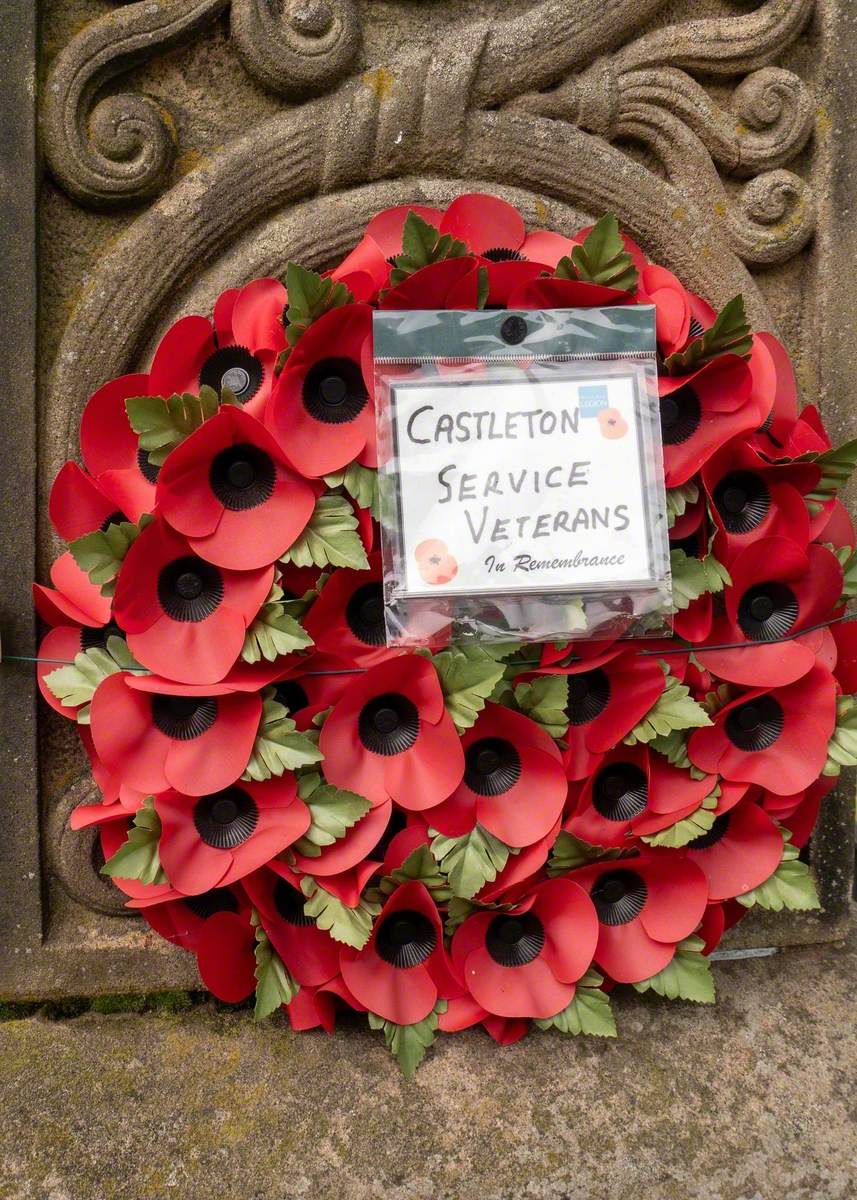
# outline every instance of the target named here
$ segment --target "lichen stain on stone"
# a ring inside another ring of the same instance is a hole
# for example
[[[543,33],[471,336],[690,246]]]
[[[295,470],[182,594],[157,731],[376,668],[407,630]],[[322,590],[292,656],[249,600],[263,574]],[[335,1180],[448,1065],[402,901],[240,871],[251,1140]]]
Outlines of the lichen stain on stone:
[[[713,211],[715,215],[724,220],[728,214],[727,205],[721,201],[717,201],[713,206]]]
[[[535,202],[536,221],[541,225],[546,223],[548,219],[548,209],[546,204],[540,197],[536,197]]]
[[[817,138],[825,137],[829,135],[833,127],[833,122],[827,110],[824,106],[819,106],[815,112],[815,133]]]
[[[376,95],[381,103],[392,94],[396,81],[395,76],[387,68],[382,66],[364,73],[362,77],[363,81]]]
[[[179,156],[176,160],[176,171],[179,176],[183,176],[200,167],[205,167],[210,165],[210,160],[198,150],[192,149]]]

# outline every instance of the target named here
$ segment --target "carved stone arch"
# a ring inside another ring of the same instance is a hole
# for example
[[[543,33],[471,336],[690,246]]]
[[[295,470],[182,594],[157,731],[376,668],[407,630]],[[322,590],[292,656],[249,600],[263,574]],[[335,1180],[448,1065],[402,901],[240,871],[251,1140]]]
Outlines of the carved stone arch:
[[[530,195],[524,206],[544,224],[549,201],[565,207],[567,218],[556,223],[570,231],[575,206],[587,213],[615,212],[624,228],[659,261],[675,270],[688,286],[718,305],[742,291],[752,320],[757,329],[771,325],[769,312],[751,275],[708,220],[679,190],[601,139],[553,120],[508,112],[470,112],[446,147],[431,146],[433,172],[425,177],[419,169],[427,156],[416,143],[409,161],[395,163],[403,177],[395,183],[377,181],[361,187],[368,176],[379,175],[390,119],[381,127],[366,88],[356,86],[304,108],[300,123],[290,112],[271,119],[223,151],[206,170],[196,170],[136,221],[95,271],[60,346],[47,403],[48,427],[57,429],[53,460],[77,454],[77,421],[86,396],[104,380],[143,364],[143,352],[165,305],[187,279],[211,268],[241,238],[284,209],[290,222],[291,255],[316,262],[337,257],[356,241],[365,222],[390,197],[406,202],[432,179],[448,185],[447,197],[483,181],[483,185],[519,188]],[[355,157],[344,163],[328,139],[340,121],[357,110],[363,120]],[[268,166],[256,170],[263,145]],[[306,120],[308,108],[315,108],[318,120]]]

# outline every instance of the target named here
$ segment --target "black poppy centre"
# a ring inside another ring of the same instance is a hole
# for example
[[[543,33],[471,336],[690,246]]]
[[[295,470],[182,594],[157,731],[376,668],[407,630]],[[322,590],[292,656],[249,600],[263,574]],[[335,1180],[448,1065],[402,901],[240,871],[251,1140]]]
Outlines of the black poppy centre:
[[[486,933],[486,948],[492,959],[501,966],[510,967],[519,967],[533,961],[542,950],[545,940],[544,929],[541,922],[534,914],[527,912],[519,915],[507,914],[496,916],[488,926]]]
[[[360,366],[350,358],[327,358],[313,365],[305,376],[302,392],[304,407],[313,418],[321,422],[331,424],[343,424],[354,420],[362,412],[368,401],[368,394]]]
[[[274,683],[275,698],[278,702],[287,708],[289,712],[293,713],[309,705],[309,697],[301,684],[294,680],[283,680]]]
[[[195,556],[185,556],[170,563],[160,571],[157,587],[159,601],[164,612],[174,620],[182,622],[200,622],[211,616],[223,600],[224,592],[223,580],[217,567]]]
[[[313,918],[305,914],[304,909],[305,898],[298,888],[289,883],[284,879],[278,878],[273,890],[273,896],[274,906],[279,916],[285,921],[294,926],[307,926],[315,923]]]
[[[149,456],[149,453],[142,449],[138,449],[136,459],[138,468],[146,481],[152,484],[157,484],[160,471],[160,467],[152,463]]]
[[[80,632],[80,640],[81,650],[99,647],[106,647],[108,638],[115,636],[124,638],[124,633],[113,620],[104,625],[99,627],[82,626]]]
[[[787,636],[797,621],[799,610],[797,599],[791,589],[779,582],[766,582],[752,587],[742,596],[738,609],[738,622],[745,635],[752,641],[773,641]]]
[[[592,803],[598,813],[607,820],[619,822],[633,820],[645,810],[648,798],[646,773],[634,763],[616,763],[603,768],[596,776],[593,784]]]
[[[245,347],[237,345],[218,348],[204,363],[199,376],[199,385],[212,387],[219,395],[224,388],[230,390],[241,405],[246,404],[258,391],[264,379],[264,368],[262,362]]]
[[[767,485],[762,477],[750,471],[737,471],[726,474],[716,486],[713,493],[714,504],[726,530],[731,533],[740,535],[750,533],[762,524],[770,508],[770,496]]]
[[[419,731],[419,713],[412,701],[399,693],[385,693],[374,698],[363,707],[358,718],[358,734],[365,749],[384,756],[392,756],[410,749],[416,741]]]
[[[386,635],[382,586],[376,582],[365,584],[354,591],[345,608],[345,617],[347,625],[355,637],[365,645],[377,647],[386,645]]]
[[[375,946],[378,955],[387,963],[398,968],[407,968],[416,966],[427,960],[437,946],[437,934],[432,922],[420,911],[403,909],[392,914],[381,922],[378,929]]]
[[[590,895],[600,922],[605,925],[614,926],[626,924],[635,919],[641,912],[646,902],[648,892],[644,880],[633,870],[620,869],[602,874],[593,887]]]
[[[238,902],[233,892],[228,888],[215,888],[198,895],[185,897],[184,902],[191,911],[198,917],[204,920],[221,912],[238,913]]]
[[[610,698],[610,680],[603,670],[595,669],[591,671],[569,676],[568,683],[569,700],[568,705],[569,720],[572,725],[581,725],[589,723],[599,716],[606,708]]]
[[[200,736],[213,726],[217,716],[217,700],[213,697],[182,696],[170,695],[152,695],[151,700],[152,719],[156,728],[166,736],[175,740],[188,741]]]
[[[200,797],[194,808],[194,823],[200,837],[206,844],[219,849],[234,849],[249,839],[256,827],[258,820],[258,809],[254,800],[247,792],[235,785],[222,791]]]
[[[720,842],[728,831],[731,813],[725,813],[715,818],[710,830],[689,842],[687,846],[687,850],[701,850],[709,848]]]
[[[739,705],[729,711],[724,726],[727,737],[737,748],[746,752],[761,752],[773,745],[782,733],[784,726],[784,713],[778,702],[771,695],[766,694]]]
[[[497,263],[507,261],[527,261],[526,257],[518,250],[507,247],[493,247],[483,252],[482,257],[492,262]]]
[[[470,745],[465,752],[464,782],[474,792],[483,796],[499,796],[514,787],[521,775],[521,759],[513,743],[501,738],[490,737],[477,740]]]
[[[209,472],[209,480],[212,491],[223,506],[232,511],[243,511],[258,507],[268,501],[273,493],[276,475],[275,465],[269,455],[252,444],[236,444],[221,451],[212,460]]]
[[[678,445],[687,441],[699,428],[702,412],[701,404],[696,393],[688,384],[669,395],[660,398],[660,419],[663,443],[668,446]]]

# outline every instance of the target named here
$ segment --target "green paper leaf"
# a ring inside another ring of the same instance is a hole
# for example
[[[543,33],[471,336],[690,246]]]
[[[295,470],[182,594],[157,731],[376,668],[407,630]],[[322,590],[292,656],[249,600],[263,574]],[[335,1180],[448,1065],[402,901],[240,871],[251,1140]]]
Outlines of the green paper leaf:
[[[711,553],[702,558],[687,555],[682,549],[671,549],[670,556],[673,606],[675,610],[684,610],[694,601],[707,592],[714,594],[721,592],[731,581],[728,571]]]
[[[821,476],[813,491],[805,496],[806,501],[821,504],[835,497],[842,488],[847,484],[857,465],[857,439],[854,439],[821,454],[804,456],[801,461],[813,461],[821,470]]]
[[[666,490],[666,512],[669,528],[672,528],[678,516],[683,516],[688,505],[696,503],[699,497],[699,489],[696,483],[689,482]]]
[[[626,250],[620,232],[617,218],[611,214],[606,214],[595,225],[584,240],[583,244],[572,249],[571,256],[562,258],[557,266],[556,277],[574,279],[632,292],[637,287],[638,273],[631,254]]]
[[[395,264],[390,276],[391,286],[396,286],[417,271],[429,265],[448,259],[466,256],[468,252],[465,243],[452,238],[449,234],[441,235],[439,230],[411,211],[406,218],[403,229],[403,253],[395,258]]]
[[[655,704],[624,740],[626,744],[633,745],[639,742],[647,743],[658,737],[663,737],[677,730],[708,726],[713,723],[704,708],[691,697],[689,688],[681,683],[674,677],[667,675],[665,689]]]
[[[566,831],[560,831],[554,844],[548,863],[547,870],[550,877],[562,875],[594,861],[620,857],[620,851],[591,845],[585,842]]]
[[[649,845],[673,848],[679,848],[710,831],[715,821],[715,813],[703,805],[692,815],[652,835],[642,836],[641,840]]]
[[[453,894],[446,879],[439,870],[438,865],[428,846],[423,845],[418,847],[408,855],[400,866],[381,878],[377,887],[368,889],[366,893],[368,898],[383,901],[401,885],[416,881],[422,883],[433,897],[437,905],[452,900]]]
[[[815,884],[808,865],[799,860],[799,849],[786,842],[781,862],[772,876],[753,890],[736,897],[737,901],[746,908],[758,907],[777,912],[786,909],[792,911],[805,911],[816,910],[821,907]]]
[[[671,764],[688,770],[692,765],[687,753],[687,734],[680,730],[673,730],[666,734],[649,739],[649,748],[665,756]]]
[[[206,385],[201,385],[198,396],[191,393],[175,394],[169,397],[155,396],[140,396],[127,399],[125,405],[130,425],[138,435],[139,448],[148,455],[149,462],[156,467],[162,466],[171,451],[180,444],[205,421],[216,414],[220,406],[218,394],[214,389]]]
[[[331,277],[326,278],[293,262],[288,262],[286,269],[286,288],[288,296],[288,306],[286,312],[286,336],[290,347],[294,347],[312,323],[333,308],[354,302],[354,296],[344,283],[334,281]]]
[[[105,530],[96,530],[72,541],[69,548],[76,563],[95,586],[99,586],[102,595],[111,596],[115,590],[115,582],[127,551],[142,531],[153,519],[151,515],[145,513],[137,524],[127,521],[111,522]]]
[[[517,853],[477,823],[471,832],[456,838],[449,838],[430,830],[433,837],[431,850],[455,895],[470,900],[486,883],[495,881],[498,873],[505,867],[510,853]]]
[[[635,990],[641,993],[651,990],[669,999],[680,999],[701,1003],[714,1003],[715,991],[708,958],[701,953],[704,943],[700,937],[690,936],[677,945],[675,956],[669,964],[654,976],[633,984]]]
[[[487,650],[475,645],[450,648],[433,656],[432,661],[436,669],[444,696],[446,709],[460,732],[472,727],[499,680],[503,677],[505,668]]]
[[[752,336],[746,314],[743,296],[738,295],[725,304],[712,326],[699,337],[691,341],[683,351],[672,354],[664,362],[667,373],[674,376],[689,374],[720,355],[729,353],[748,358],[752,349]]]
[[[489,298],[490,290],[490,282],[487,268],[480,265],[477,269],[477,291],[476,308],[479,310],[484,310]]]
[[[288,715],[288,710],[273,698],[274,688],[267,688],[263,702],[263,711],[252,753],[241,779],[260,782],[322,761],[323,757],[312,735],[297,731],[295,722]]]
[[[369,568],[366,553],[358,532],[358,520],[349,502],[344,496],[329,493],[319,497],[309,521],[303,532],[281,558],[282,563],[291,563],[299,567],[317,566],[322,567],[329,566],[349,567],[360,570]]]
[[[283,1005],[291,1003],[299,991],[299,986],[277,953],[264,930],[257,912],[253,909],[251,919],[255,927],[256,946],[254,951],[256,963],[255,972],[256,984],[254,1016],[256,1020],[261,1020],[269,1016]]]
[[[79,724],[90,724],[90,703],[97,687],[107,677],[121,670],[140,669],[140,665],[136,661],[122,638],[112,635],[107,638],[106,647],[91,647],[76,654],[73,663],[61,667],[45,675],[45,682],[53,694],[67,707],[78,708],[76,719]]]
[[[574,997],[568,1006],[550,1018],[533,1020],[538,1029],[546,1030],[553,1028],[564,1034],[617,1037],[617,1030],[608,995],[600,988],[604,978],[590,969],[576,985]]]
[[[295,617],[287,612],[282,588],[275,582],[265,603],[246,633],[241,653],[242,660],[253,664],[263,659],[272,662],[283,655],[310,648],[314,642]]]
[[[439,999],[431,1013],[420,1022],[409,1025],[398,1025],[371,1012],[367,1014],[370,1028],[376,1031],[383,1031],[387,1047],[396,1058],[405,1076],[409,1079],[413,1077],[427,1050],[434,1042],[437,1031],[439,1014],[446,1012],[447,1004],[445,1000]]]
[[[514,690],[515,701],[518,709],[539,725],[554,739],[562,738],[568,728],[569,720],[566,710],[568,703],[568,677],[564,675],[540,676],[529,683],[518,683]]]
[[[834,730],[828,744],[827,759],[823,772],[825,776],[839,776],[842,767],[857,766],[857,699],[853,696],[842,696],[837,699],[836,722]]]
[[[148,796],[135,814],[125,842],[101,867],[100,873],[114,878],[138,880],[144,884],[163,884],[169,882],[160,862],[159,853],[159,841],[161,834],[161,821],[154,807],[154,797]]]
[[[298,783],[298,793],[310,809],[311,823],[306,833],[292,847],[297,853],[307,857],[318,857],[323,848],[332,844],[339,839],[367,813],[371,806],[369,800],[351,791],[342,790],[322,780],[320,774],[312,773],[301,777]]]
[[[508,912],[515,906],[510,903],[478,902],[452,895],[447,905],[447,915],[445,923],[446,936],[451,937],[460,924],[476,911]]]
[[[363,466],[354,460],[342,471],[323,477],[330,488],[343,487],[359,506],[364,509],[369,509],[371,514],[376,520],[380,520],[380,503],[378,470]]]
[[[328,932],[332,938],[356,949],[362,948],[371,937],[373,918],[380,912],[381,906],[365,896],[361,897],[356,907],[351,908],[327,891],[311,876],[303,876],[299,882],[305,897],[304,914],[313,919],[318,927]]]

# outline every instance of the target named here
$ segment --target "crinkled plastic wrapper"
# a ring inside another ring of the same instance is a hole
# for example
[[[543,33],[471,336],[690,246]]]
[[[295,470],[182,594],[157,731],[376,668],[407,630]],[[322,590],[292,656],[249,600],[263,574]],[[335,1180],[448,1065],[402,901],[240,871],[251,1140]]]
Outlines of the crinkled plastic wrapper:
[[[391,646],[439,645],[451,641],[534,642],[669,636],[672,630],[668,532],[658,402],[654,307],[639,305],[538,311],[378,311],[373,319],[382,551],[387,639]]]

